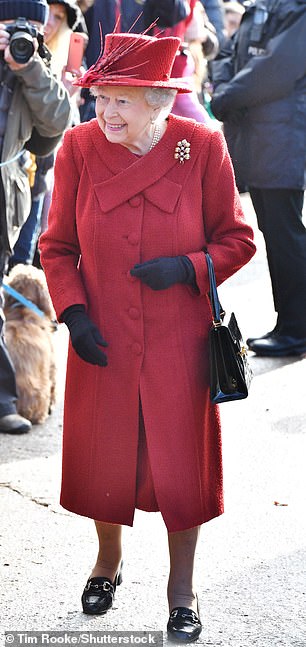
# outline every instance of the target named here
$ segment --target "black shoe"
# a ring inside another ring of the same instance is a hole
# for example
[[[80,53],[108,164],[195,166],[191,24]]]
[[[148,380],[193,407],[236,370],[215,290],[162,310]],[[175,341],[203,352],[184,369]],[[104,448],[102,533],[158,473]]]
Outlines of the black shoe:
[[[83,612],[90,615],[101,615],[106,613],[112,606],[115,594],[116,586],[121,584],[122,580],[122,562],[119,570],[116,575],[113,584],[110,579],[106,577],[93,577],[88,580],[83,592],[81,600],[82,600]]]
[[[302,355],[306,353],[306,338],[297,338],[289,336],[275,334],[268,337],[264,337],[256,339],[252,342],[249,339],[248,344],[249,348],[258,355],[262,356],[277,357]]]
[[[0,432],[4,433],[13,434],[21,434],[29,432],[32,426],[31,422],[18,414],[9,414],[0,418]]]
[[[191,642],[196,640],[202,631],[202,625],[199,616],[199,612],[197,613],[190,609],[183,607],[176,607],[171,611],[167,625],[167,631],[169,640],[181,642]]]
[[[277,328],[276,326],[273,330],[268,332],[260,337],[251,337],[247,339],[246,338],[246,342],[250,349],[250,345],[253,344],[254,341],[261,341],[262,339],[266,339],[274,336],[277,332]]]

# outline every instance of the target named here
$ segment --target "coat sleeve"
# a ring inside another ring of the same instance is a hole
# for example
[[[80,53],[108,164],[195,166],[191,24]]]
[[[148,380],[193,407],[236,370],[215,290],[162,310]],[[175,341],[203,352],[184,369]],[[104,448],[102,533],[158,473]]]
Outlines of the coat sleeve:
[[[41,58],[37,55],[33,59],[26,67],[19,70],[14,71],[21,85],[23,96],[29,107],[31,114],[33,125],[40,135],[47,137],[54,137],[63,133],[65,129],[69,124],[71,113],[69,95],[63,84],[54,77]]]
[[[215,269],[217,284],[221,283],[237,271],[251,259],[256,250],[253,240],[253,230],[246,222],[235,182],[234,173],[224,137],[218,130],[211,133],[210,147],[206,166],[203,172],[202,186],[203,212],[204,227],[208,250],[212,257]],[[201,251],[187,255],[193,263],[196,275],[196,281],[200,294],[207,294],[209,287],[208,275],[205,254]]]
[[[306,13],[304,12],[292,25],[268,41],[265,54],[253,56],[248,62],[228,83],[222,84],[218,87],[212,98],[211,107],[214,114],[219,120],[225,120],[228,113],[234,110],[248,108],[282,99],[292,92],[297,81],[306,74],[306,51],[305,47],[306,37]]]
[[[24,144],[24,148],[29,151],[33,154],[37,156],[42,157],[48,156],[55,150],[56,146],[61,142],[62,134],[57,135],[54,137],[46,137],[39,134],[39,133],[34,126],[30,139]]]
[[[72,131],[67,131],[64,137],[63,143],[57,154],[54,171],[55,179],[51,206],[48,217],[48,229],[40,238],[39,245],[41,252],[41,263],[46,275],[47,282],[55,310],[59,320],[62,312],[68,307],[74,304],[83,304],[87,309],[87,298],[78,267],[80,259],[80,250],[76,225],[76,202],[78,186],[80,175],[81,159],[77,159],[76,152],[74,156],[72,140]]]

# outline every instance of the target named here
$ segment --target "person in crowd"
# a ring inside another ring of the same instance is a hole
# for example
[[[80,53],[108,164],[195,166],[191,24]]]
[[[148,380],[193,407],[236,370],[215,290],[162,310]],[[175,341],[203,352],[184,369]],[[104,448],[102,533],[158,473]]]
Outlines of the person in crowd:
[[[46,0],[10,1],[0,0],[0,74],[1,78],[0,91],[0,139],[1,161],[0,192],[0,283],[2,284],[9,257],[21,226],[29,213],[31,201],[28,177],[25,169],[22,165],[24,157],[23,149],[25,145],[32,153],[42,155],[50,153],[58,142],[70,119],[70,107],[68,94],[63,85],[54,78],[47,64],[47,53],[44,47],[42,33],[48,14],[48,6]],[[16,413],[16,401],[17,397],[14,370],[3,339],[3,315],[0,319],[0,432],[15,433],[27,432],[31,427],[31,423]],[[15,23],[19,18],[31,37],[28,41],[28,53],[21,45],[13,32]],[[23,62],[18,62],[14,57],[19,59],[18,52],[24,53]],[[21,16],[21,8],[25,12]]]
[[[82,13],[77,4],[74,0],[47,0],[49,7],[49,17],[44,32],[44,40],[52,54],[51,63],[53,73],[60,77],[71,93],[71,88],[69,83],[70,79],[66,72],[66,64],[68,56],[69,47],[71,34],[83,21]],[[79,71],[75,70],[75,75]]]
[[[189,77],[193,93],[178,95],[173,108],[173,113],[179,115],[194,118],[199,121],[209,124],[212,127],[219,127],[219,122],[216,121],[209,109],[210,96],[208,96],[206,90],[209,85],[209,61],[213,60],[219,51],[219,43],[214,26],[210,22],[203,6],[199,0],[190,0],[190,14],[188,18],[185,22],[185,29],[182,38],[184,43],[182,47],[181,56],[176,58],[172,72],[173,77],[181,75],[188,78]],[[179,65],[183,60],[183,66]],[[185,51],[187,46],[189,51]]]
[[[242,4],[236,0],[229,1],[224,3],[224,20],[226,36],[230,39],[239,28],[242,16],[245,10]]]
[[[200,111],[198,103],[192,101],[196,106],[198,115],[190,110],[191,101],[191,97],[187,99],[189,106],[189,110],[186,104],[186,96],[177,97],[177,101],[179,109],[174,104],[174,113],[181,114],[187,117],[191,117],[208,124],[215,129],[220,127],[210,109],[211,89],[211,66],[213,61],[218,54],[223,44],[225,37],[224,13],[222,0],[189,0],[191,12],[185,22],[186,27],[184,37],[189,44],[190,51],[195,59],[195,84],[199,100],[202,105]],[[202,41],[202,56],[197,56],[197,52],[200,54],[199,50],[194,43],[190,43],[190,34],[195,15],[199,16],[198,6],[201,5],[203,11],[202,20],[202,29],[204,24],[204,38]],[[187,62],[185,74],[190,70],[190,61]],[[177,76],[174,64],[173,76]],[[202,67],[202,80],[199,76]]]
[[[69,48],[70,36],[75,27],[81,23],[82,16],[77,4],[72,0],[47,0],[49,7],[48,19],[44,29],[44,41],[51,53],[50,66],[53,74],[62,81],[69,93],[72,113],[71,123],[79,122],[78,99],[79,92],[77,87],[73,86],[74,75],[82,74],[80,70],[75,70],[73,74],[66,71],[66,64]],[[54,151],[50,155],[42,157],[36,156],[34,180],[31,190],[32,201],[30,213],[20,232],[9,261],[10,268],[19,263],[32,264],[35,256],[37,243],[41,228],[41,222],[46,194],[52,190],[52,171],[54,163]]]
[[[83,15],[92,5],[93,5],[95,0],[77,0],[77,3]]]
[[[219,43],[219,47],[223,46],[222,45],[225,33],[224,31],[225,27],[224,22],[224,11],[223,0],[200,0],[204,8],[210,22],[214,27],[216,31],[217,36]]]
[[[212,102],[212,109],[216,117],[222,121],[236,173],[237,183],[241,191],[249,190],[258,221],[258,225],[264,237],[277,319],[273,330],[256,338],[252,337],[247,340],[250,348],[259,355],[275,357],[305,354],[306,350],[306,302],[304,296],[306,292],[306,231],[302,218],[305,183],[306,151],[306,104],[305,100],[306,82],[306,51],[304,46],[306,35],[306,0],[273,1],[269,0],[257,0],[247,5],[237,34],[231,58],[225,59],[215,71],[215,90]]]
[[[67,131],[55,162],[55,183],[47,230],[40,238],[41,259],[59,321],[67,324],[70,333],[64,419],[62,505],[67,509],[95,520],[99,543],[98,556],[81,598],[85,614],[105,614],[112,606],[116,585],[121,582],[121,525],[133,525],[134,510],[161,511],[168,533],[171,568],[168,583],[169,620],[167,626],[169,637],[179,641],[195,640],[202,629],[193,577],[193,565],[200,525],[223,512],[220,420],[217,408],[209,400],[208,332],[212,322],[208,298],[209,282],[204,250],[208,248],[214,260],[218,284],[235,272],[254,255],[253,232],[244,219],[223,134],[191,120],[179,118],[169,113],[176,94],[187,90],[182,80],[169,77],[181,39],[172,37],[158,38],[131,33],[106,34],[103,54],[77,83],[90,89],[96,99],[96,118]]]
[[[207,61],[214,58],[219,49],[219,45],[215,29],[209,21],[205,11],[201,3],[196,0],[189,0],[189,6],[190,12],[187,18],[179,23],[171,29],[166,31],[166,35],[171,36],[177,36],[181,38],[181,46],[178,54],[175,59],[171,74],[174,77],[183,77],[189,84],[191,92],[178,94],[173,105],[172,112],[179,116],[192,118],[200,122],[214,127],[214,124],[207,111],[200,100],[202,97],[202,87],[206,70]]]
[[[210,22],[203,6],[200,0],[190,0],[190,6],[192,13],[188,18],[187,26],[184,33],[184,41],[190,44],[200,42],[202,52],[205,56],[205,60],[213,59],[216,55],[219,49],[219,44],[215,28]]]
[[[219,70],[221,70],[221,78],[223,78],[226,66],[230,65],[230,70],[229,74],[232,75],[232,53],[235,47],[235,36],[236,32],[239,28],[243,13],[244,13],[244,8],[241,3],[234,1],[224,2],[224,36],[222,41],[222,45],[211,63],[210,73],[211,81],[214,80],[214,83],[211,82],[210,91],[210,100],[213,93],[213,85],[218,86]],[[231,126],[231,133],[227,132],[227,142],[230,148],[229,137],[235,137],[233,130],[233,123]]]

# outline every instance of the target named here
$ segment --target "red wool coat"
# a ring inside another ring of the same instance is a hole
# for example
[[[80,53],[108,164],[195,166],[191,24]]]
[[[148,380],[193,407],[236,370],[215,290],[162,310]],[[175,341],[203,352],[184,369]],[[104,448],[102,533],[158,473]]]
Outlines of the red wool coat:
[[[107,141],[95,120],[67,131],[56,161],[55,185],[47,232],[41,236],[41,257],[58,317],[70,304],[82,304],[107,341],[108,368],[93,366],[79,358],[70,345],[68,358],[64,420],[62,505],[71,511],[102,521],[132,525],[135,507],[150,510],[159,509],[170,533],[198,525],[222,513],[223,505],[220,422],[217,408],[209,401],[207,335],[212,321],[207,295],[208,283],[206,263],[202,248],[207,246],[214,260],[218,284],[222,282],[249,260],[255,251],[251,229],[244,220],[223,135],[191,120],[170,116],[166,133],[158,144],[146,155],[138,158],[125,148]],[[199,291],[178,283],[163,291],[154,291],[129,274],[135,264],[161,256],[187,254],[194,265]],[[181,164],[173,157],[177,142],[185,138],[191,143],[190,159]],[[141,400],[145,433],[139,431],[139,404]]]

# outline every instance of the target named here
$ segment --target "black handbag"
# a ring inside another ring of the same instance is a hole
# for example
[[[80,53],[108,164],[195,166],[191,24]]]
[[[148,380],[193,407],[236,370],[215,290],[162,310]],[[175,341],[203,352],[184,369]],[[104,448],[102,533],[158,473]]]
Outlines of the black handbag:
[[[232,313],[227,324],[225,322],[225,313],[222,309],[219,299],[216,284],[214,268],[212,259],[208,252],[205,252],[208,270],[210,288],[209,295],[213,319],[213,324],[209,334],[210,385],[210,395],[211,401],[215,404],[243,399],[248,396],[249,389],[252,378],[252,371],[248,362],[247,353],[237,321],[234,313]]]

